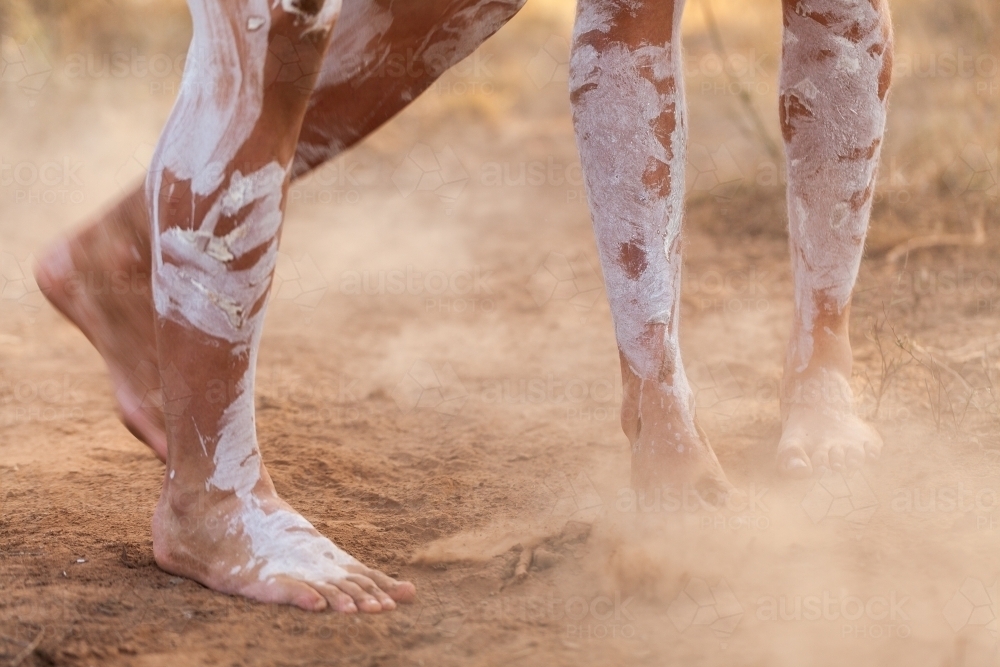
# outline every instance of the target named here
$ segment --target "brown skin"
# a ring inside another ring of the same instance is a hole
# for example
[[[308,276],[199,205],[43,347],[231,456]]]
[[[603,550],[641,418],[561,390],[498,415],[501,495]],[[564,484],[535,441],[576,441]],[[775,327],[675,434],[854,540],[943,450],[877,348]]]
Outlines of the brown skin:
[[[290,604],[315,612],[329,607],[342,612],[378,612],[415,599],[415,588],[408,582],[401,582],[357,562],[340,569],[317,553],[330,543],[310,525],[291,530],[318,549],[284,553],[270,560],[260,557],[254,543],[288,544],[288,529],[269,523],[251,533],[252,510],[269,517],[295,512],[278,496],[256,448],[241,465],[258,465],[257,482],[247,495],[211,483],[221,464],[215,461],[226,410],[236,397],[215,401],[209,399],[214,380],[230,388],[245,380],[252,386],[254,350],[210,335],[188,324],[154,314],[158,364],[162,371],[168,471],[152,521],[153,551],[157,564],[167,572],[191,578],[215,590],[268,602]],[[304,76],[292,82],[275,77],[279,63],[267,61],[261,111],[252,132],[225,169],[223,184],[228,183],[235,172],[252,173],[272,163],[289,164],[294,154],[303,117],[331,33],[306,31],[300,18],[279,8],[272,9],[269,43],[285,39],[297,47]],[[198,229],[221,192],[199,197],[191,193],[191,183],[164,167],[154,180],[159,183],[158,235],[172,229]],[[243,270],[256,264],[263,253],[277,242],[276,237],[225,264],[223,271]],[[216,237],[257,222],[239,213],[221,218],[215,230]],[[265,307],[266,294],[247,307],[247,319]],[[165,132],[166,141],[186,128],[170,125]],[[278,568],[264,579],[261,571],[265,565]],[[237,5],[230,18],[236,23],[242,20]],[[288,178],[281,184],[282,206],[288,186]],[[259,329],[250,340],[250,348],[258,344]],[[249,45],[237,42],[242,58]],[[239,438],[256,438],[252,433],[242,432]],[[210,71],[203,76],[226,76]]]
[[[35,270],[39,285],[54,305],[86,334],[108,363],[124,424],[168,464],[168,473],[153,520],[154,556],[164,570],[194,579],[218,591],[315,610],[329,607],[342,612],[389,610],[416,597],[414,587],[361,564],[345,566],[349,576],[308,581],[281,575],[262,583],[253,571],[232,575],[232,569],[247,562],[251,554],[242,530],[220,529],[239,524],[246,502],[230,492],[206,489],[213,458],[203,456],[201,435],[217,432],[226,402],[201,401],[209,381],[222,379],[227,387],[243,376],[251,360],[248,355],[231,356],[231,346],[168,320],[158,320],[152,302],[149,216],[143,188],[139,188],[68,240],[56,241]],[[377,72],[363,71],[345,83],[316,93],[313,89],[329,34],[310,39],[299,67],[315,74],[290,83],[278,82],[271,71],[264,73],[267,86],[262,114],[252,137],[226,170],[227,180],[237,167],[245,174],[275,160],[287,164],[296,153],[300,135],[312,145],[306,154],[296,156],[293,179],[366,136],[428,87],[449,65],[465,57],[475,44],[447,53],[448,62],[412,68],[407,76],[387,79]],[[397,17],[386,34],[366,46],[373,53],[403,53],[420,62],[420,44],[425,48],[470,28],[462,22],[475,22],[476,35],[488,36],[515,13],[521,2],[492,2],[479,8],[469,0],[419,3],[408,1],[386,3]],[[161,230],[171,226],[191,227],[205,213],[211,202],[199,200],[192,220],[184,217],[192,202],[188,184],[177,180],[173,198],[160,202]],[[293,511],[278,496],[262,463],[251,496],[264,514]],[[295,44],[301,39],[301,27],[275,9],[270,40],[280,35]],[[120,274],[130,277],[128,290],[90,289],[86,276]],[[216,231],[223,234],[239,222],[225,219]],[[253,251],[233,264],[256,261]],[[325,539],[311,527],[307,533],[318,542]],[[329,147],[327,153],[316,153],[319,142]]]
[[[854,398],[850,388],[852,357],[849,336],[850,302],[838,304],[833,297],[819,290],[810,293],[815,319],[811,322],[798,301],[784,371],[781,402],[783,427],[777,455],[778,468],[785,475],[807,477],[821,469],[842,471],[859,469],[867,460],[878,459],[883,441],[877,432],[854,413]],[[875,105],[884,114],[891,74],[893,46],[889,8],[886,0],[874,0],[853,10],[847,5],[827,5],[825,14],[802,0],[782,0],[785,28],[796,27],[811,30],[812,39],[797,42],[798,46],[784,48],[782,86],[787,83],[785,74],[808,66],[810,81],[821,90],[838,90],[845,84],[835,58],[828,57],[827,45],[842,39],[854,44],[870,43],[862,57],[879,67],[861,68],[850,82],[853,97],[849,102],[853,109],[870,109]],[[810,195],[825,190],[828,171],[849,165],[857,179],[877,156],[883,137],[871,137],[871,113],[843,113],[827,104],[800,99],[795,88],[783,90],[779,103],[783,137],[789,156],[813,157],[817,162],[789,171],[789,193],[800,192],[805,206],[810,207]],[[802,265],[810,261],[805,246],[823,243],[824,210],[809,210],[810,225],[800,235],[790,234],[791,253]],[[866,184],[852,183],[853,192],[840,193],[853,214],[866,216],[874,188],[874,177]],[[862,226],[852,228],[852,238],[839,241],[861,256],[868,219],[862,217]],[[795,282],[799,286],[804,278],[796,265]],[[808,359],[805,368],[797,368],[794,359]],[[799,129],[825,127],[825,134]],[[808,354],[796,347],[809,340]],[[854,144],[842,137],[865,137]]]
[[[217,432],[225,405],[184,400],[191,392],[198,396],[212,379],[242,377],[252,360],[248,354],[233,356],[231,348],[191,328],[157,318],[151,303],[149,221],[142,190],[136,190],[68,241],[57,242],[38,265],[37,282],[56,307],[82,329],[108,363],[126,425],[170,465],[154,521],[154,555],[163,569],[192,578],[214,589],[316,610],[330,606],[341,611],[381,611],[414,597],[413,587],[362,565],[350,566],[350,576],[336,581],[305,581],[283,576],[263,583],[251,575],[231,575],[232,566],[248,561],[249,544],[218,528],[240,518],[240,500],[231,493],[205,490],[212,464],[201,452],[201,434]],[[434,81],[444,68],[422,67],[414,74],[390,79],[370,68],[331,88],[312,93],[316,75],[290,83],[273,83],[266,92],[263,114],[247,147],[226,170],[227,179],[238,166],[245,173],[276,160],[287,163],[296,153],[294,179],[353,144],[394,115]],[[866,451],[874,431],[853,417],[849,395],[822,390],[850,376],[851,354],[847,336],[848,310],[824,309],[812,330],[814,352],[805,370],[786,369],[782,406],[784,429],[779,465],[806,454],[810,473],[814,466],[850,467],[858,464],[857,450]],[[633,446],[633,486],[645,491],[667,486],[693,485],[705,499],[718,501],[732,490],[702,430],[693,422],[693,405],[679,404],[669,389],[675,370],[661,349],[662,364],[658,377],[639,378],[623,360],[624,397],[621,423]],[[487,36],[515,13],[519,2],[491,3],[477,12],[463,13],[476,4],[468,0],[419,3],[386,1],[399,16],[388,33],[366,47],[376,54],[388,46],[395,54],[448,38],[470,26],[455,22],[458,17],[478,27],[477,35]],[[641,5],[636,12],[620,16],[610,35],[590,35],[591,44],[666,42],[672,32],[673,2],[661,1]],[[263,464],[252,495],[265,513],[291,510],[277,495]],[[161,228],[190,224],[176,212],[190,209],[191,195],[178,180],[179,200],[161,201]],[[120,292],[88,289],[86,276],[115,273],[131,276],[130,289]],[[656,136],[669,136],[676,123],[676,110],[668,107],[655,121]],[[272,33],[293,41],[302,37],[294,25],[276,15]],[[647,186],[668,186],[669,171],[651,169],[643,179]],[[646,259],[627,247],[619,254],[625,266],[641,266]],[[303,64],[317,72],[325,44],[315,44],[316,61]],[[194,217],[203,216],[210,203],[199,201]],[[656,443],[683,440],[682,451]],[[663,336],[652,331],[648,343],[654,347]],[[585,160],[589,179],[600,171]],[[446,65],[455,62],[468,53],[454,52]],[[583,0],[614,4],[613,0]],[[242,261],[255,262],[252,253]]]
[[[791,349],[786,362],[782,384],[781,405],[783,426],[778,456],[778,469],[792,477],[808,477],[816,470],[824,468],[840,471],[859,469],[866,461],[878,459],[883,441],[878,433],[854,413],[854,399],[849,386],[853,358],[848,334],[850,303],[839,313],[834,304],[821,304],[811,334],[804,334],[804,325],[797,317],[794,325],[792,342],[806,335],[812,340],[812,354],[808,366],[800,371],[793,367]]]
[[[159,460],[166,461],[167,449],[159,391],[160,383],[155,347],[154,312],[150,280],[150,223],[144,187],[138,183],[134,190],[67,240],[56,241],[40,259],[35,276],[40,288],[57,309],[83,331],[107,363],[118,400],[118,407],[123,423],[138,438],[151,447]],[[382,3],[393,12],[394,21],[384,36],[366,46],[366,53],[357,59],[366,62],[385,51],[414,63],[403,76],[394,76],[394,70],[372,66],[340,84],[313,91],[296,144],[328,145],[328,153],[319,156],[313,151],[297,151],[291,179],[299,178],[363,139],[409,104],[441,75],[444,62],[437,56],[421,62],[417,54],[462,29],[456,19],[477,5],[470,0],[437,0],[433,2],[395,1]],[[490,35],[517,12],[523,0],[495,2],[471,15],[471,20],[481,23],[480,30]],[[116,274],[130,277],[128,291],[88,289],[88,276],[104,277]],[[450,55],[456,63],[470,53],[459,51]],[[348,3],[343,12],[355,11],[359,5]],[[335,35],[330,49],[338,48]],[[68,253],[69,264],[61,259]]]
[[[623,383],[622,426],[631,444],[631,485],[637,492],[650,495],[692,487],[707,503],[719,504],[733,491],[703,431],[698,427],[689,397],[672,389],[685,383],[671,353],[664,346],[665,333],[676,332],[678,312],[672,313],[666,323],[647,323],[638,343],[658,363],[648,378],[638,375],[620,350]],[[668,0],[638,4],[613,0],[580,0],[577,11],[582,17],[595,12],[609,19],[610,30],[591,30],[574,35],[574,52],[591,47],[599,54],[616,49],[634,51],[646,45],[667,45],[674,37],[675,2]],[[604,140],[591,141],[587,128],[595,128],[594,135],[613,135],[618,129],[603,127],[599,109],[586,103],[589,90],[594,87],[617,92],[621,83],[613,76],[606,76],[598,67],[595,79],[570,91],[582,163],[592,198],[602,199],[602,186],[613,181],[607,174],[615,160]],[[639,229],[640,223],[632,221],[634,241],[625,242],[601,254],[606,272],[619,269],[624,275],[631,291],[628,300],[642,301],[640,277],[648,270],[650,249],[663,247],[663,241],[654,230]],[[664,200],[674,186],[669,166],[654,155],[640,154],[633,156],[646,164],[642,182],[649,198]],[[673,132],[682,120],[674,103],[665,101],[650,123],[650,132],[669,155]],[[638,74],[652,83],[661,94],[675,93],[680,81],[680,72],[661,78],[641,69]],[[594,224],[600,244],[608,225],[620,224],[595,213]],[[617,136],[613,150],[635,150],[629,136]],[[681,251],[679,240],[669,250],[679,263]],[[617,265],[609,268],[609,259]]]

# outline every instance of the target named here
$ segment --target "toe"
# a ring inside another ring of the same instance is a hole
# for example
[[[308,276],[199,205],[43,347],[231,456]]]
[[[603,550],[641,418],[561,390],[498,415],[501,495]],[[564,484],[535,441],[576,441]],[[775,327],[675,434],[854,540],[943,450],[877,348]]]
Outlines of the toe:
[[[353,600],[359,610],[363,612],[372,613],[376,613],[382,611],[382,605],[376,597],[367,592],[359,585],[351,580],[358,575],[350,575],[348,579],[341,580],[336,583],[337,588],[349,595]]]
[[[413,603],[416,599],[416,588],[410,581],[395,581],[395,585],[389,589],[385,589],[396,602],[405,603]]]
[[[882,451],[871,442],[865,442],[865,457],[870,461],[878,461],[878,457],[882,454]]]
[[[871,439],[873,440],[866,440],[864,444],[864,449],[867,460],[873,462],[878,460],[880,456],[881,446],[881,442]]]
[[[824,469],[830,469],[829,449],[826,447],[820,446],[812,453],[811,461],[813,469],[820,472]]]
[[[361,574],[351,574],[348,579],[359,586],[366,592],[377,600],[380,604],[383,610],[390,610],[395,609],[396,605],[394,600],[384,591],[378,586],[372,578]]]
[[[706,475],[700,479],[693,485],[702,504],[708,509],[713,511],[724,507],[732,496],[735,501],[739,492],[726,478],[715,475]]]
[[[332,610],[342,613],[355,613],[359,610],[353,598],[335,585],[325,584],[316,584],[316,589],[322,593],[329,603]]]
[[[790,477],[809,477],[812,473],[812,469],[809,458],[801,447],[797,446],[789,446],[778,453],[778,468],[780,473]]]
[[[317,591],[310,586],[311,591],[303,591],[297,594],[293,599],[291,603],[295,606],[299,607],[307,611],[320,612],[327,608],[327,600]]]
[[[362,566],[358,566],[355,568],[348,567],[348,571],[366,576],[374,581],[378,588],[388,594],[393,601],[397,602],[408,603],[414,601],[416,594],[415,586],[412,583],[404,581],[399,581],[387,575],[380,571]]]
[[[829,449],[828,458],[831,469],[837,472],[843,472],[846,467],[846,459],[844,446],[838,444],[833,446]]]
[[[246,591],[251,597],[264,602],[293,605],[307,611],[318,612],[327,608],[327,599],[313,587],[305,583],[286,576],[277,576],[257,588]]]
[[[847,449],[845,457],[847,470],[857,470],[863,467],[865,459],[865,452],[863,448],[855,446]]]

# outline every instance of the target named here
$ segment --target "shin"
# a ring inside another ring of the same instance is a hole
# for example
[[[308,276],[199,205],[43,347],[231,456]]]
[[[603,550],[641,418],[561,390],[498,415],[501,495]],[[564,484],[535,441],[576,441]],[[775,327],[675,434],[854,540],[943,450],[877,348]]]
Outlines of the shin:
[[[623,427],[632,444],[633,485],[644,488],[662,480],[685,481],[704,471],[717,482],[722,476],[714,455],[695,423],[694,397],[683,370],[678,335],[686,129],[680,54],[679,25],[683,2],[624,3],[613,0],[585,0],[579,3],[571,60],[571,95],[575,124],[598,247],[620,353],[625,390],[622,412]],[[691,473],[690,465],[699,466],[703,471]]]

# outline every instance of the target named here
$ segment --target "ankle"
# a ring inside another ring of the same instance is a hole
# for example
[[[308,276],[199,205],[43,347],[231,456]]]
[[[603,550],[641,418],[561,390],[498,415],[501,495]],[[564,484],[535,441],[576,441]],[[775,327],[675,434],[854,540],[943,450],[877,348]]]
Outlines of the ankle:
[[[165,478],[161,493],[160,502],[166,504],[173,513],[179,516],[201,514],[214,507],[236,504],[245,499],[233,489],[220,489],[211,484],[211,474],[206,474],[204,470],[192,470],[178,469],[168,464]],[[267,471],[261,466],[260,476],[250,495],[258,496],[276,493]]]

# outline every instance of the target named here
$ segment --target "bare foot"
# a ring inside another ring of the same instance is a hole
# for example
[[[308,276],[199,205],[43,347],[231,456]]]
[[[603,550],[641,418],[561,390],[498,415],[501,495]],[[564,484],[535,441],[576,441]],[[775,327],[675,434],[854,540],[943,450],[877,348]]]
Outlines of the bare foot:
[[[683,400],[681,391],[654,380],[643,380],[634,374],[623,356],[622,361],[624,385],[622,412],[622,426],[632,445],[631,472],[631,486],[638,492],[653,493],[663,488],[673,490],[692,488],[703,501],[715,507],[720,507],[735,490],[726,477],[704,432],[695,421],[693,401]]]
[[[161,461],[166,459],[166,443],[160,389],[161,383],[157,363],[152,296],[150,285],[150,252],[148,234],[141,233],[135,226],[146,224],[145,200],[140,190],[128,197],[112,211],[68,240],[60,239],[48,248],[35,270],[35,277],[41,291],[55,307],[84,333],[106,362],[114,389],[121,420],[134,435],[150,446]]]
[[[321,611],[329,607],[336,611],[350,613],[360,611],[372,613],[394,609],[397,602],[412,602],[417,594],[410,582],[398,581],[379,571],[366,567],[322,535],[278,496],[266,478],[251,493],[241,497],[234,493],[198,491],[187,495],[172,491],[170,481],[166,483],[153,517],[153,547],[156,563],[167,572],[192,579],[216,591],[269,603],[290,604],[309,611]]]
[[[777,453],[778,472],[791,477],[807,477],[824,469],[839,471],[859,469],[867,460],[878,459],[882,446],[882,439],[874,429],[855,414],[853,393],[848,382],[853,361],[848,332],[850,305],[838,309],[832,304],[817,300],[815,319],[811,327],[805,327],[798,321],[790,342],[782,386],[781,406],[783,427]]]
[[[879,458],[883,440],[875,430],[854,413],[854,397],[846,378],[835,370],[819,369],[810,379],[795,378],[782,395],[783,428],[777,455],[779,471],[791,477],[807,477],[825,468],[840,472],[859,469],[865,462]]]

